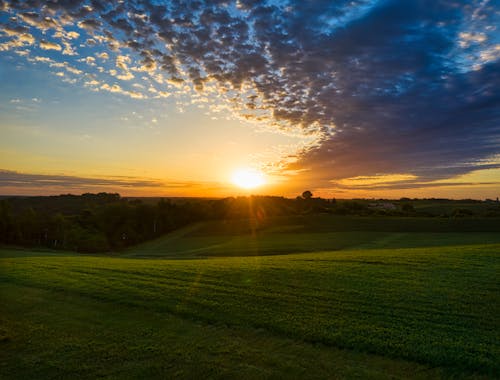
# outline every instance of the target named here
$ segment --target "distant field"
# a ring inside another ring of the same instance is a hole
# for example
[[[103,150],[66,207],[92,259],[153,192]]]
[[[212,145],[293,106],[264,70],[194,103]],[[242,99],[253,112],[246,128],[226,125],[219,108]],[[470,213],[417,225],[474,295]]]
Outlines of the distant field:
[[[485,212],[493,208],[498,207],[498,203],[494,202],[480,202],[474,201],[468,202],[464,201],[456,202],[449,202],[437,200],[438,201],[424,200],[418,200],[420,201],[411,202],[414,206],[416,210],[430,213],[435,215],[446,214],[451,214],[454,210],[458,208],[462,209],[469,210],[475,213],[480,213]]]
[[[500,218],[472,218],[456,219],[448,218],[374,217],[361,217],[320,215],[275,218],[258,223],[246,220],[218,221],[195,224],[160,238],[129,249],[121,255],[128,257],[173,257],[186,258],[212,256],[241,256],[282,254],[350,249],[385,248],[405,248],[479,244],[488,243],[500,243]]]
[[[379,226],[377,231],[351,231],[330,227],[317,228],[321,220],[310,220],[305,223],[272,223],[256,231],[246,222],[228,224],[208,223],[194,225],[126,252],[128,256],[151,256],[155,259],[95,256],[10,249],[0,249],[0,377],[9,379],[80,378],[276,378],[284,375],[293,378],[491,378],[500,376],[500,282],[499,235],[493,232],[476,233],[429,232],[410,223],[393,233]],[[187,258],[191,260],[166,259],[161,258]]]

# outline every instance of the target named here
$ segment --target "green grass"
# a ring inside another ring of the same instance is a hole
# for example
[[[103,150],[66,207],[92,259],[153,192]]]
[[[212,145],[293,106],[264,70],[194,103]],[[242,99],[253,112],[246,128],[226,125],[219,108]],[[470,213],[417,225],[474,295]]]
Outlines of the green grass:
[[[327,241],[345,238],[339,248],[359,244],[355,249],[271,256],[195,258],[193,253],[190,260],[173,260],[67,255],[5,250],[0,251],[0,373],[9,378],[163,378],[167,377],[202,378],[353,378],[488,378],[500,376],[500,274],[499,244],[445,245],[458,244],[450,234],[433,236],[439,247],[378,249],[379,244],[396,246],[402,241],[418,243],[427,235],[416,238],[412,232],[393,234],[377,231],[371,234],[328,231],[323,241],[316,232],[291,232],[292,228],[274,227],[259,235],[269,244],[280,235],[284,236],[280,244],[263,251],[270,253],[294,236],[292,247],[303,238],[309,245],[323,246]],[[217,254],[228,253],[256,234],[202,232],[217,226],[200,225],[148,244],[152,253],[168,254],[167,245],[184,247],[191,239],[241,239]],[[470,234],[469,239],[480,240],[492,235]]]
[[[247,220],[224,222],[220,221],[195,224],[160,238],[129,249],[121,254],[126,257],[160,257],[193,258],[211,256],[237,256],[268,255],[349,249],[386,248],[404,248],[478,244],[487,243],[500,243],[500,220],[493,218],[472,218],[466,219],[432,218],[363,217],[321,215],[275,218],[259,223]]]
[[[179,317],[173,314],[123,305],[65,292],[55,292],[31,287],[1,286],[0,290],[8,295],[1,300],[8,302],[0,319],[4,338],[0,343],[2,350],[0,357],[0,372],[3,378],[13,379],[86,378],[128,379],[159,378],[238,378],[245,379],[286,377],[291,378],[363,378],[384,379],[389,375],[395,378],[423,378],[443,376],[442,370],[401,360],[394,360],[370,354],[337,349],[271,334],[267,330],[215,324]]]

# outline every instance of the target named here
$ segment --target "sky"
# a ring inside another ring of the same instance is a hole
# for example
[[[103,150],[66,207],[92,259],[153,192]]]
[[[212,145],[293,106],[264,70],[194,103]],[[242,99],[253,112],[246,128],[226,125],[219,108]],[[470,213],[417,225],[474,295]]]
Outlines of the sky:
[[[500,0],[444,1],[440,0],[258,1],[192,1],[0,0],[0,195],[37,195],[109,191],[128,196],[193,196],[220,197],[252,193],[295,196],[308,189],[318,196],[329,198],[396,198],[405,197],[496,198],[500,193]],[[231,179],[243,169],[261,173],[266,183],[249,191],[235,185]]]

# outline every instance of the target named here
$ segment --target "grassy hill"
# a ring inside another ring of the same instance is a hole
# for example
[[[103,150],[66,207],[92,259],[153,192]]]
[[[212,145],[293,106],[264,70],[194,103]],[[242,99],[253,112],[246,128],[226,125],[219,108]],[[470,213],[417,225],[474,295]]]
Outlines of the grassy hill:
[[[500,243],[500,220],[493,218],[470,218],[466,219],[438,218],[384,217],[376,216],[364,217],[325,215],[319,214],[303,216],[271,218],[260,222],[248,219],[224,221],[216,221],[194,224],[159,238],[128,249],[122,255],[126,257],[169,257],[186,258],[216,256],[243,256],[283,254],[348,249],[385,248],[404,248],[461,245],[488,243]]]
[[[196,224],[113,257],[8,249],[0,249],[0,374],[7,379],[43,378],[249,378],[361,378],[494,378],[500,376],[500,280],[500,238],[495,232],[432,232],[433,225],[403,225],[394,233],[392,227],[366,220],[360,222],[361,227],[372,226],[372,231],[349,230],[349,219],[341,226],[336,218],[329,227],[319,219],[298,219],[258,226],[247,221],[227,224],[217,222]]]

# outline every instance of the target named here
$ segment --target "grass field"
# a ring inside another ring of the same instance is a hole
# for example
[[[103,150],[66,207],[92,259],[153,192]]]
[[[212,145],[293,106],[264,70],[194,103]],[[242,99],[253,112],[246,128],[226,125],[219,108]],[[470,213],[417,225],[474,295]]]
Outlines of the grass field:
[[[500,243],[500,219],[492,218],[469,218],[465,219],[435,218],[360,217],[323,215],[275,218],[269,221],[258,224],[246,220],[225,222],[221,221],[195,224],[163,237],[130,249],[122,256],[131,257],[164,257],[193,258],[211,256],[237,256],[282,254],[350,249],[381,248],[407,248],[478,244],[485,243]]]
[[[376,223],[370,232],[336,228],[336,218],[329,226],[316,220],[274,224],[256,232],[251,225],[210,223],[194,225],[113,257],[7,249],[0,250],[0,378],[180,378],[500,378],[500,238],[496,232],[433,232],[412,224],[400,225],[396,233]]]

